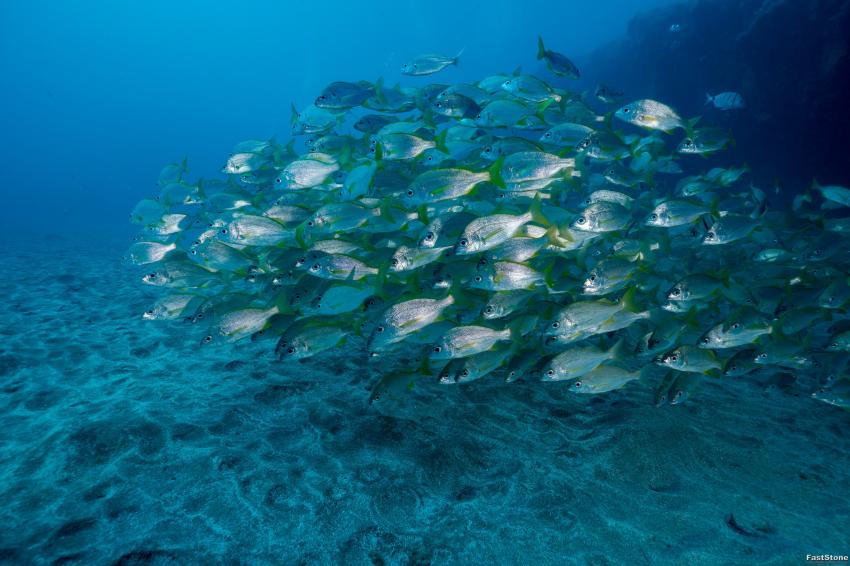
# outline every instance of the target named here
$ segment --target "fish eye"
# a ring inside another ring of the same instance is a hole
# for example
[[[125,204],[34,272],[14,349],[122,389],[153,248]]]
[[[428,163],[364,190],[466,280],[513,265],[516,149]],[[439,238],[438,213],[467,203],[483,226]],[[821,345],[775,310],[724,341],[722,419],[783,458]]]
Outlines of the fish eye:
[[[551,133],[550,132],[546,132],[548,133],[545,133],[544,137],[549,138],[551,137]]]
[[[377,332],[382,333],[384,331],[384,327],[382,326],[378,326],[376,329]]]
[[[704,344],[708,344],[710,341],[708,337],[704,337],[702,340],[703,345]]]
[[[431,232],[430,232],[425,236],[425,240],[429,241],[434,239],[434,234]]]
[[[282,182],[281,179],[282,178],[276,178],[275,181],[278,185],[279,184]]]
[[[413,196],[414,192],[413,190],[408,190],[407,193],[408,196]]]
[[[220,230],[221,234],[225,234],[225,235],[227,234],[227,230],[223,228]]]
[[[675,395],[675,399],[680,399],[682,396],[683,392],[680,390],[681,391],[677,391]]]
[[[713,232],[708,232],[706,235],[706,239],[709,240],[713,240],[715,237],[715,233]]]
[[[574,384],[574,385],[577,389],[582,387],[582,382],[580,381],[576,381]]]
[[[658,215],[656,213],[652,213],[650,216],[650,219],[653,220],[653,221],[658,219]]]
[[[147,311],[147,314],[153,314],[154,310],[153,312],[153,309],[151,309]]]
[[[838,348],[838,344],[837,342],[833,342],[830,346],[831,348],[836,349]]]
[[[468,241],[466,239],[462,239],[458,242],[461,247],[465,247],[468,245]]]
[[[765,353],[761,353],[758,355],[758,359],[765,359],[767,358],[767,354]]]
[[[479,275],[478,275],[474,277],[475,282],[480,282],[482,281],[482,277]]]
[[[684,146],[688,147],[692,145],[693,142],[689,139],[686,139],[684,142]]]
[[[585,217],[582,216],[577,219],[577,223],[580,224],[584,224],[586,221]]]
[[[443,349],[439,346],[435,346],[433,350],[434,353],[440,353],[442,350]]]
[[[314,264],[310,269],[312,271],[318,271],[320,267],[318,264]]]
[[[628,113],[630,112],[630,108],[628,107],[624,107],[623,110],[624,113]]]
[[[591,282],[594,282],[596,279],[596,275],[592,275],[589,277],[589,281]]]
[[[469,375],[469,371],[466,369],[465,368],[462,372],[462,376],[467,377]]]
[[[681,292],[679,288],[675,288],[671,291],[671,295],[674,296],[678,296],[682,293]]]
[[[399,262],[397,258],[392,258],[391,263],[393,266],[397,266]]]
[[[551,328],[559,328],[560,324],[558,321],[554,321],[551,326],[553,327]]]
[[[314,224],[312,220],[311,220],[307,222],[308,227],[309,226],[313,226],[313,224]]]
[[[203,338],[204,343],[208,343],[212,341],[212,336],[208,335]]]
[[[287,353],[290,354],[294,353],[294,348],[290,347],[287,349]]]
[[[437,102],[436,101],[435,106],[438,108],[442,107],[442,103],[441,102]]]
[[[549,369],[547,372],[547,374],[549,377],[553,377],[555,375],[555,371],[553,369]]]
[[[669,359],[671,362],[675,362],[678,361],[678,354],[674,354],[670,356]]]
[[[482,116],[482,114],[480,113],[478,114],[477,114],[475,118],[476,120],[480,120]]]
[[[740,328],[740,324],[738,323],[734,323],[731,328],[733,329],[737,329]]]
[[[491,148],[490,147],[486,147],[484,150],[484,153],[489,153],[491,152]],[[480,114],[476,117],[479,118],[480,118]]]
[[[493,307],[488,305],[485,309],[485,311],[484,312],[489,314],[493,312]]]

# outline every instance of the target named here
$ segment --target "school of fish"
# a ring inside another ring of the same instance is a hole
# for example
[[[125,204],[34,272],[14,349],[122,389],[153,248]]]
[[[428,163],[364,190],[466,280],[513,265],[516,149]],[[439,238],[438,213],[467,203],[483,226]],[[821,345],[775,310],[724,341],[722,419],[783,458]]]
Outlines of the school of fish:
[[[814,184],[789,207],[774,209],[764,192],[751,184],[746,167],[707,167],[705,158],[732,144],[730,132],[681,117],[672,107],[655,100],[627,100],[624,94],[600,84],[591,98],[558,86],[579,77],[579,69],[564,55],[546,48],[539,39],[537,56],[554,76],[547,79],[517,71],[468,83],[386,87],[382,81],[331,82],[307,109],[293,110],[290,142],[251,140],[239,143],[223,165],[224,179],[189,180],[186,162],[169,165],[159,174],[159,195],[138,202],[130,217],[142,229],[126,256],[131,263],[143,267],[142,283],[163,288],[163,295],[141,316],[149,320],[184,320],[201,344],[268,339],[284,364],[343,347],[361,357],[372,375],[371,401],[403,394],[421,380],[457,385],[479,379],[556,381],[578,394],[600,394],[626,387],[652,387],[658,404],[682,404],[706,382],[755,378],[768,390],[805,383],[813,398],[846,408],[850,404],[845,366],[850,356],[850,259],[848,251],[850,188]],[[458,56],[422,55],[402,65],[401,73],[420,80],[460,61]],[[744,108],[740,94],[726,93],[707,98],[719,109]]]

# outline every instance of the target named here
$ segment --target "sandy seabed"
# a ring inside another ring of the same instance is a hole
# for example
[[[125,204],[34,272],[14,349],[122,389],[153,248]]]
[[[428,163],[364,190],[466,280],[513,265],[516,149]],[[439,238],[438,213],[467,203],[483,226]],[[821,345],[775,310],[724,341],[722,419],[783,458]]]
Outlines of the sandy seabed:
[[[0,564],[801,564],[808,554],[848,554],[850,541],[850,412],[812,399],[804,386],[764,392],[763,375],[709,382],[682,406],[654,406],[652,389],[640,383],[602,396],[574,396],[562,384],[485,379],[460,387],[424,382],[403,398],[368,404],[375,377],[356,337],[336,351],[290,366],[274,358],[274,341],[199,346],[205,331],[182,322],[146,322],[140,316],[158,296],[157,289],[141,285],[136,271],[120,263],[123,244],[79,244],[52,238],[0,245],[0,272],[4,290],[0,311]]]

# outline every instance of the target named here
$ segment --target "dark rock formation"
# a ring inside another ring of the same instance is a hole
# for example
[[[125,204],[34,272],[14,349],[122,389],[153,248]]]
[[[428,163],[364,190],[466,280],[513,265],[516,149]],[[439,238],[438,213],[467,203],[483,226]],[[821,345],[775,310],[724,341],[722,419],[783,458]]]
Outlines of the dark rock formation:
[[[630,98],[651,97],[670,103],[686,116],[704,115],[702,123],[731,127],[738,144],[732,156],[752,165],[757,184],[771,186],[774,176],[780,180],[787,197],[805,189],[815,176],[823,183],[850,184],[850,32],[850,0],[697,0],[647,12],[632,20],[625,40],[602,47],[592,57],[589,69],[596,79],[627,93]],[[749,106],[744,111],[725,114],[705,105],[705,92],[728,91],[740,92]]]

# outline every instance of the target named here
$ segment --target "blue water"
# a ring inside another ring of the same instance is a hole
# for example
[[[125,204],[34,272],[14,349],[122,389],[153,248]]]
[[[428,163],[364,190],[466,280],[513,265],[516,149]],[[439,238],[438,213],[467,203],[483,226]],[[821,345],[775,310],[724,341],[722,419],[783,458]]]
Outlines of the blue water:
[[[817,81],[807,62],[790,61],[766,78],[747,75],[729,61],[758,66],[771,58],[763,36],[753,35],[743,55],[721,54],[720,25],[706,14],[739,16],[698,1],[692,11],[674,3],[617,1],[592,4],[569,2],[535,9],[513,2],[325,3],[295,7],[269,2],[26,3],[0,4],[0,155],[4,156],[0,214],[0,502],[0,564],[795,564],[808,554],[847,553],[850,528],[850,412],[810,399],[804,383],[773,389],[758,379],[710,382],[685,405],[655,408],[652,389],[637,386],[603,396],[572,396],[556,383],[520,382],[507,386],[482,380],[461,388],[422,387],[402,402],[368,405],[373,379],[346,347],[302,364],[285,366],[272,357],[273,342],[252,342],[202,349],[182,324],[143,324],[140,315],[158,295],[120,261],[134,231],[126,219],[135,201],[152,194],[161,165],[187,157],[194,175],[215,176],[234,143],[249,138],[287,137],[291,101],[303,108],[328,81],[384,78],[394,84],[401,63],[420,52],[465,50],[461,65],[434,78],[448,83],[515,69],[543,70],[534,57],[537,34],[573,58],[585,76],[576,88],[592,91],[598,79],[637,96],[668,94],[689,116],[702,111],[703,90],[740,89],[754,107],[731,123],[739,140],[732,157],[750,163],[767,185],[777,176],[785,188],[774,200],[788,200],[814,175],[848,185],[844,162],[831,156],[846,153],[845,116],[828,103],[845,84],[832,77],[824,54]],[[801,85],[800,75],[820,105],[774,108],[773,100],[798,94],[765,91],[765,84]],[[793,14],[779,13],[777,37]],[[815,128],[831,113],[836,128]],[[679,37],[667,34],[677,21],[683,26]],[[823,39],[820,54],[836,53]]]

